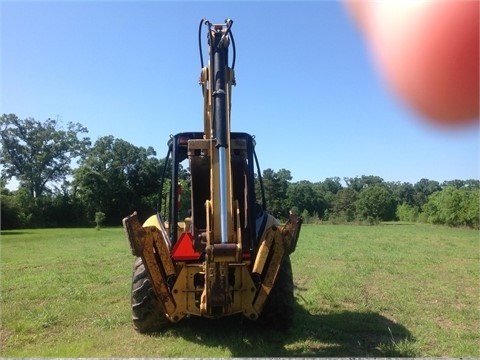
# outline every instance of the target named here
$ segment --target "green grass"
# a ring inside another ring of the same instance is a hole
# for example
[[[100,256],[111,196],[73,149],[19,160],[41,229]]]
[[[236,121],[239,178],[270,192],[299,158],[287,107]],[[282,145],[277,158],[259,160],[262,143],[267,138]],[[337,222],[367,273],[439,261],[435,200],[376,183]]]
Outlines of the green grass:
[[[422,225],[403,225],[386,224],[377,226],[304,225],[296,252],[291,256],[296,287],[296,314],[293,328],[287,333],[257,329],[241,318],[229,318],[216,321],[198,318],[185,319],[161,334],[140,335],[133,330],[130,317],[130,286],[133,257],[121,228],[91,229],[57,229],[2,231],[1,244],[1,300],[0,357],[239,357],[310,356],[346,357],[350,356],[467,357],[480,357],[479,340],[480,309],[479,304],[479,237],[477,231]]]

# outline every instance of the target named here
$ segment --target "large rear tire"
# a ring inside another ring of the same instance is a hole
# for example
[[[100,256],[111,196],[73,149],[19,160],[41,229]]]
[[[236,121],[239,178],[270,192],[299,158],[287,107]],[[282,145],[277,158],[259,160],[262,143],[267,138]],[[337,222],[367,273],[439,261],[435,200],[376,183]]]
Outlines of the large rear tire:
[[[169,323],[162,306],[157,299],[141,257],[137,257],[134,264],[133,271],[131,295],[132,319],[135,330],[141,333],[147,333],[159,331],[166,327]]]
[[[281,265],[274,285],[265,304],[264,308],[258,320],[262,327],[266,327],[279,330],[287,330],[292,326],[294,314],[294,291],[293,274],[289,256],[286,256]]]

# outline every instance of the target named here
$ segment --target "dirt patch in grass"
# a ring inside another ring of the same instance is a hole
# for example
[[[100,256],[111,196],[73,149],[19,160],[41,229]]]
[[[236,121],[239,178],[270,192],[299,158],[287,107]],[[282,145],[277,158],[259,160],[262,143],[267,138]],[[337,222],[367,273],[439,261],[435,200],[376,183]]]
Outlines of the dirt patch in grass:
[[[0,348],[3,348],[7,342],[7,341],[14,333],[14,332],[9,330],[2,326],[0,326]]]

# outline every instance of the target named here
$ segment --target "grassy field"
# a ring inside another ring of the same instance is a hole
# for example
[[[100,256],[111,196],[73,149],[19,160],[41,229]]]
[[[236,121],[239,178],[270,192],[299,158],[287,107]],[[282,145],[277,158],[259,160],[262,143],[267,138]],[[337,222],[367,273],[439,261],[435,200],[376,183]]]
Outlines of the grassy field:
[[[306,357],[390,356],[427,357],[480,357],[479,342],[480,309],[479,304],[479,235],[477,231],[423,225],[384,224],[376,226],[305,225],[292,260],[296,289],[296,314],[293,328],[287,333],[261,330],[240,318],[225,319],[216,321],[197,318],[186,319],[160,334],[140,335],[133,330],[130,317],[130,284],[133,259],[121,228],[32,230],[1,231],[1,302],[0,357],[7,357]]]

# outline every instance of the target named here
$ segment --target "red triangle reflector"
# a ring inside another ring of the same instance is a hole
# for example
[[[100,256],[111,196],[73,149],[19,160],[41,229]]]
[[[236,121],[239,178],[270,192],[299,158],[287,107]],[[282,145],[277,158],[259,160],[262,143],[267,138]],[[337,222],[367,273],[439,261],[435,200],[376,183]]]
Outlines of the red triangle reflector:
[[[175,261],[198,260],[200,257],[201,253],[195,251],[193,247],[193,241],[191,233],[182,233],[179,239],[173,248],[172,253],[172,257]]]

